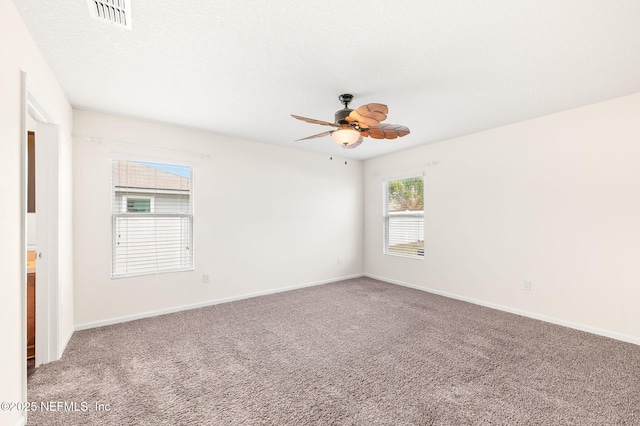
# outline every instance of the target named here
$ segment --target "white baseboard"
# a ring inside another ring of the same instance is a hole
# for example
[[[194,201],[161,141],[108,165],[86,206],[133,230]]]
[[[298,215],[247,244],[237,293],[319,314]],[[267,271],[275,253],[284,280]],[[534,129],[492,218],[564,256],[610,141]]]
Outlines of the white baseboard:
[[[364,274],[355,274],[353,275],[339,277],[291,286],[240,295],[226,298],[218,299],[186,305],[179,306],[137,314],[119,317],[103,320],[75,325],[75,331],[83,330],[93,328],[110,325],[140,319],[187,310],[200,308],[213,305],[251,298],[261,296],[283,292],[335,282],[343,280],[362,277]]]
[[[586,325],[567,321],[543,315],[533,313],[505,306],[483,301],[433,289],[412,284],[400,281],[365,273],[363,276],[394,284],[419,290],[471,303],[478,305],[511,313],[563,326],[610,338],[634,344],[640,345],[640,338],[630,336],[593,327]]]

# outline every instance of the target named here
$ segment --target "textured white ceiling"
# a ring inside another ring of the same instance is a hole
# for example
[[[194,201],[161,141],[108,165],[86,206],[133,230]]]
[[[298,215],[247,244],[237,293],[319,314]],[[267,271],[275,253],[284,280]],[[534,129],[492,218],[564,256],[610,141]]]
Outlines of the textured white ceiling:
[[[13,0],[72,104],[76,107],[177,124],[241,138],[296,147],[359,160],[640,91],[640,0],[444,0],[440,1],[420,0],[317,0],[132,0],[132,32],[90,18],[86,1]],[[290,113],[333,122],[333,113],[342,107],[336,97],[344,92],[355,94],[352,108],[372,101],[389,105],[388,123],[407,125],[412,134],[398,140],[367,140],[358,148],[344,151],[328,137],[298,142],[294,140],[329,129],[292,119]]]

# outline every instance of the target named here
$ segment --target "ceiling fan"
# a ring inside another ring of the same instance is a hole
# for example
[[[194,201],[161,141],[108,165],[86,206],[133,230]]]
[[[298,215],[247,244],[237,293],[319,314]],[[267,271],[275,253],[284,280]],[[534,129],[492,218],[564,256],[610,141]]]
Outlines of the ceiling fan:
[[[343,94],[338,97],[340,101],[345,107],[335,113],[335,122],[333,123],[304,117],[292,114],[292,117],[310,123],[335,127],[335,130],[331,130],[297,140],[297,141],[322,137],[330,135],[335,142],[347,149],[352,149],[358,146],[362,143],[364,137],[371,137],[375,139],[393,139],[404,136],[411,132],[406,126],[391,124],[381,124],[379,123],[387,118],[388,108],[386,105],[378,103],[371,103],[363,105],[354,110],[347,107],[352,100],[354,95],[348,94]]]

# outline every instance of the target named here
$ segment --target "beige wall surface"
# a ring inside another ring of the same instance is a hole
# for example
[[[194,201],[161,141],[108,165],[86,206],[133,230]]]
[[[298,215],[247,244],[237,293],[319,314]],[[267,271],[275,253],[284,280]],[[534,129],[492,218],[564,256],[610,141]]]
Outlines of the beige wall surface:
[[[71,216],[72,204],[71,129],[72,111],[70,105],[11,1],[0,0],[0,189],[4,202],[0,212],[0,257],[2,264],[0,271],[0,343],[0,401],[19,402],[24,397],[22,359],[22,311],[21,304],[23,288],[21,226],[26,227],[22,220],[21,197],[21,177],[23,172],[21,152],[22,124],[22,104],[21,71],[26,72],[42,103],[61,130],[60,165],[60,216],[61,220],[59,249],[61,262],[59,266],[60,298],[62,313],[59,330],[59,346],[63,346],[73,329],[73,294]],[[14,411],[0,411],[0,424],[14,425],[22,421],[21,413]]]
[[[640,256],[640,93],[365,161],[365,270],[367,274],[603,334],[640,344],[640,269],[637,264]],[[381,179],[414,168],[425,170],[425,260],[406,259],[382,254]],[[532,291],[523,291],[523,281],[532,281]]]
[[[74,109],[74,182],[75,270],[75,324],[83,327],[149,313],[218,301],[361,274],[362,270],[362,163],[358,161],[330,160],[329,156],[216,135],[205,132]],[[116,279],[111,279],[111,158],[122,158],[191,165],[194,173],[194,243],[195,271]],[[98,138],[109,141],[103,143],[91,142],[86,138]],[[210,274],[211,283],[203,283],[203,274]],[[197,154],[211,154],[208,159]]]

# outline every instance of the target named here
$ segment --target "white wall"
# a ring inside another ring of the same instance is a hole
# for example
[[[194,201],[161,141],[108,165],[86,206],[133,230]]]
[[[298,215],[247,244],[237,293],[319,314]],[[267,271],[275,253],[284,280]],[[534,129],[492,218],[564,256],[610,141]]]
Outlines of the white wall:
[[[75,300],[75,322],[81,327],[132,317],[148,312],[167,310],[354,275],[362,273],[362,164],[358,161],[329,160],[329,156],[231,138],[193,130],[74,109],[74,150]],[[195,271],[114,280],[110,279],[111,245],[111,155],[124,155],[154,161],[188,163],[194,167],[194,185]],[[161,147],[169,150],[131,147],[119,144],[87,142],[86,137]],[[212,154],[210,159],[170,150],[180,150]],[[203,273],[211,274],[211,284],[203,284]]]
[[[21,177],[23,170],[21,156],[22,119],[21,82],[21,71],[26,71],[48,111],[61,127],[62,141],[60,162],[63,173],[61,177],[61,214],[63,225],[60,231],[61,245],[60,257],[65,261],[60,265],[61,295],[64,312],[59,333],[62,341],[73,331],[72,275],[71,260],[72,249],[71,226],[71,140],[70,136],[72,113],[70,105],[21,19],[11,0],[0,0],[0,128],[0,189],[4,202],[0,212],[0,257],[2,264],[0,271],[0,371],[0,401],[21,401],[23,397],[22,331],[21,294],[23,290],[21,225],[27,227],[21,221]],[[14,425],[22,421],[20,412],[0,411],[0,424]]]
[[[365,273],[460,297],[640,343],[640,195],[640,93],[600,103],[514,124],[365,161]],[[421,261],[382,255],[381,233],[381,185],[374,173],[403,168],[438,160],[438,165],[425,168],[425,259]],[[532,280],[532,292],[522,291],[522,280]]]

